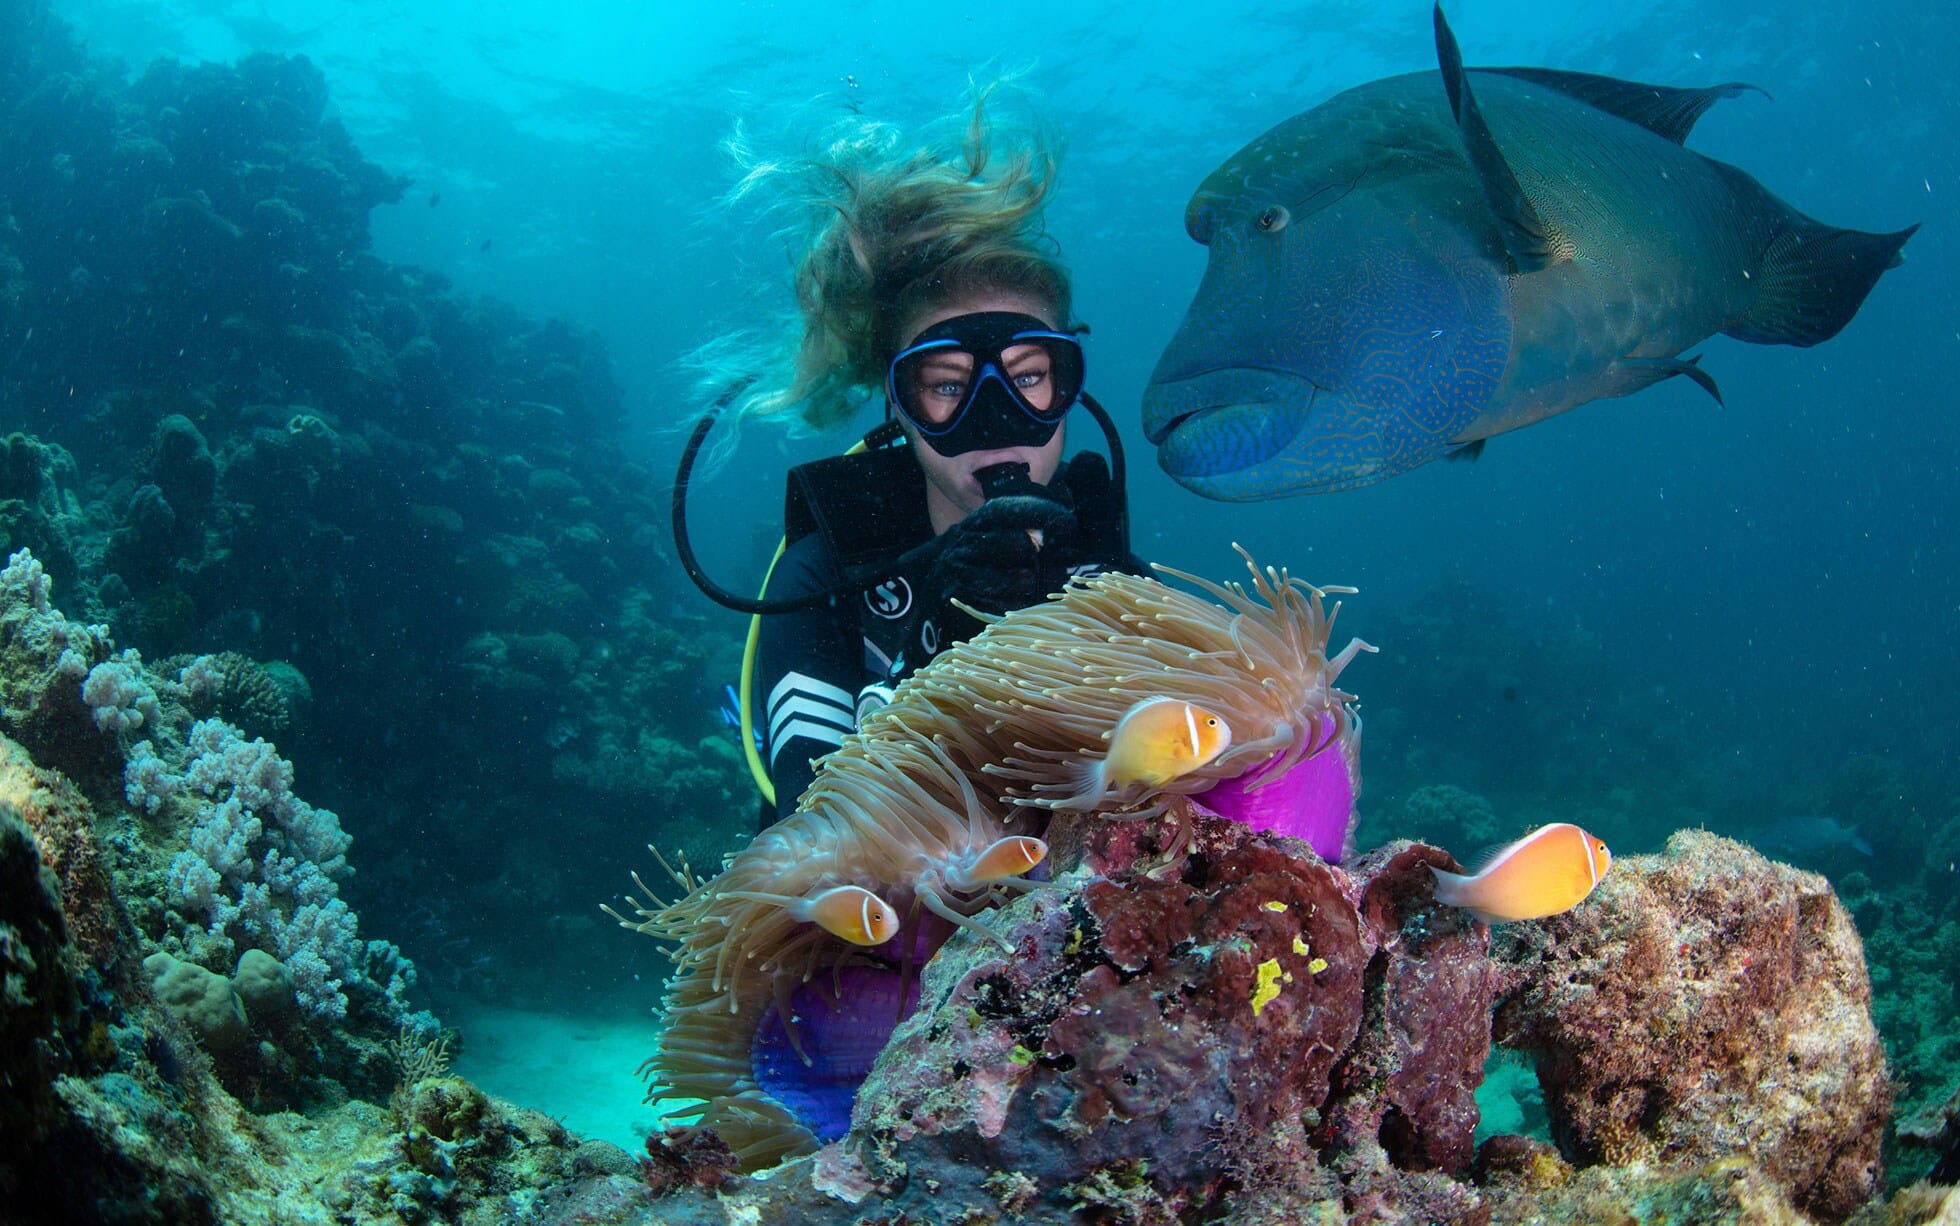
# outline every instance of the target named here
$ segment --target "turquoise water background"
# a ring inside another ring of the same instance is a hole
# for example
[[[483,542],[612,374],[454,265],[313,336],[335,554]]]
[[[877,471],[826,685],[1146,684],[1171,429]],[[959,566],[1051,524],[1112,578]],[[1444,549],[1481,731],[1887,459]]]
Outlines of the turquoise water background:
[[[1699,350],[1727,396],[1720,408],[1682,379],[1496,439],[1478,464],[1438,464],[1359,492],[1244,507],[1204,502],[1162,478],[1136,424],[1142,386],[1195,288],[1205,253],[1182,233],[1184,200],[1212,166],[1273,124],[1363,80],[1435,66],[1424,4],[727,4],[69,3],[54,5],[95,52],[139,69],[157,56],[229,60],[253,51],[303,53],[324,69],[337,113],[366,157],[415,184],[371,219],[377,256],[433,269],[531,315],[563,315],[605,336],[627,401],[625,438],[592,438],[594,451],[626,447],[666,470],[694,404],[676,361],[727,330],[766,324],[786,309],[788,256],[767,218],[722,203],[734,171],[718,146],[742,122],[774,149],[850,110],[911,125],[960,107],[970,81],[1018,68],[1029,99],[1067,142],[1063,181],[1050,226],[1077,277],[1078,314],[1090,324],[1091,386],[1126,427],[1140,553],[1215,577],[1234,572],[1233,541],[1314,581],[1360,587],[1342,624],[1385,648],[1351,675],[1371,723],[1366,832],[1410,834],[1408,795],[1426,784],[1459,783],[1495,800],[1500,828],[1625,796],[1614,811],[1616,850],[1653,851],[1680,824],[1746,832],[1798,814],[1885,821],[1884,792],[1937,825],[1960,805],[1960,546],[1960,399],[1950,373],[1959,359],[1960,88],[1952,74],[1960,16],[1929,0],[1789,5],[1455,3],[1448,12],[1471,65],[1538,64],[1684,86],[1743,80],[1768,90],[1718,105],[1689,147],[1740,166],[1809,215],[1861,230],[1925,225],[1843,335],[1810,352],[1713,339]],[[849,440],[788,442],[759,431],[698,497],[725,510],[701,540],[718,576],[738,586],[761,574],[783,468]],[[1920,873],[1902,836],[1856,867],[1881,885]],[[741,625],[702,601],[673,612],[733,636]],[[1851,762],[1884,764],[1872,789],[1843,784]],[[370,841],[356,861],[402,853]],[[620,970],[621,994],[654,995]]]
[[[1868,749],[1937,752],[1951,737],[1960,658],[1950,621],[1960,604],[1960,563],[1953,541],[1960,418],[1948,374],[1960,351],[1953,234],[1960,165],[1952,140],[1960,95],[1949,71],[1960,19],[1928,3],[1575,5],[1458,4],[1448,10],[1470,64],[1539,64],[1681,85],[1744,80],[1770,92],[1720,104],[1697,129],[1691,147],[1742,166],[1800,208],[1833,224],[1883,230],[1927,223],[1850,329],[1814,353],[1714,339],[1701,349],[1728,397],[1723,410],[1682,380],[1496,440],[1478,465],[1435,466],[1362,492],[1249,507],[1206,504],[1162,479],[1134,423],[1142,383],[1195,288],[1204,252],[1181,233],[1182,206],[1198,180],[1229,153],[1277,121],[1371,77],[1434,67],[1425,5],[862,5],[113,3],[57,4],[95,50],[139,65],[155,55],[228,59],[255,49],[305,53],[324,68],[337,108],[364,154],[417,185],[373,220],[378,255],[434,268],[533,314],[562,314],[604,333],[648,452],[677,449],[661,431],[693,409],[672,364],[695,344],[785,309],[786,258],[766,220],[720,207],[732,173],[717,147],[739,120],[783,146],[848,105],[905,124],[957,108],[968,80],[1013,66],[1068,148],[1052,229],[1077,275],[1079,314],[1092,325],[1092,385],[1130,429],[1143,553],[1211,573],[1230,567],[1230,539],[1318,581],[1356,584],[1369,602],[1403,600],[1456,573],[1497,594],[1529,625],[1597,635],[1613,668],[1643,679],[1667,718],[1697,722],[1711,746],[1765,735]],[[784,457],[758,437],[731,479],[773,495]],[[719,542],[729,575],[753,574],[766,519]]]

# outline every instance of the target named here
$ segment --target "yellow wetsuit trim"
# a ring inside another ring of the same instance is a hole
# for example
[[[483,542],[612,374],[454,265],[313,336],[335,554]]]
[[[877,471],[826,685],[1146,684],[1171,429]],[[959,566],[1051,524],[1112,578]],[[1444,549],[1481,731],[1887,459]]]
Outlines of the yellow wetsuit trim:
[[[758,613],[751,616],[746,639],[739,684],[739,731],[747,763],[762,796],[773,807],[777,802],[774,786],[755,742],[754,732],[752,691],[756,658],[763,614]],[[758,599],[766,598],[770,577],[786,551],[787,537],[780,539],[758,594]],[[866,451],[864,440],[859,440],[843,454],[852,455]]]

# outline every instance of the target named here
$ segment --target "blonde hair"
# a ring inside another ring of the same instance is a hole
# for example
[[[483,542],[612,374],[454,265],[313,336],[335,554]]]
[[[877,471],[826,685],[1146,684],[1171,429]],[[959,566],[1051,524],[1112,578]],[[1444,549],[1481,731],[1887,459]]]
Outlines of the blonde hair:
[[[809,429],[824,430],[842,423],[882,386],[890,359],[908,338],[896,333],[921,310],[963,295],[1001,293],[1030,298],[1053,309],[1055,327],[1072,327],[1070,279],[1044,226],[1043,209],[1057,176],[1055,141],[1041,124],[1002,113],[1003,80],[981,87],[956,129],[912,144],[895,126],[854,116],[822,133],[814,151],[799,159],[771,160],[760,156],[741,129],[726,145],[744,171],[732,199],[777,197],[770,206],[794,215],[787,232],[796,247],[794,282],[798,310],[788,329],[794,341],[716,342],[694,354],[708,396],[734,408],[738,418],[794,418]]]
[[[1074,583],[1049,602],[1010,614],[934,659],[828,757],[794,815],[764,831],[709,881],[674,872],[686,896],[667,903],[641,883],[633,918],[605,907],[622,926],[668,941],[678,969],[668,986],[659,1052],[644,1064],[649,1100],[701,1099],[668,1113],[717,1130],[748,1171],[815,1147],[815,1139],[791,1111],[764,1092],[751,1066],[751,1043],[771,1002],[787,1017],[789,993],[798,985],[859,960],[864,951],[788,914],[786,902],[839,884],[869,888],[907,917],[899,943],[909,951],[919,904],[961,927],[986,926],[978,918],[1024,884],[1007,880],[977,885],[960,869],[1002,835],[1032,832],[1054,795],[1070,790],[1068,764],[1106,751],[1105,736],[1135,702],[1162,695],[1202,704],[1224,716],[1236,734],[1231,752],[1165,786],[1164,808],[1182,804],[1183,796],[1256,769],[1282,772],[1305,756],[1339,752],[1354,777],[1358,724],[1338,677],[1364,643],[1328,654],[1335,613],[1324,597],[1353,589],[1319,589],[1247,559],[1253,585],[1217,584],[1159,567],[1202,593],[1181,592],[1158,581],[1113,573]]]

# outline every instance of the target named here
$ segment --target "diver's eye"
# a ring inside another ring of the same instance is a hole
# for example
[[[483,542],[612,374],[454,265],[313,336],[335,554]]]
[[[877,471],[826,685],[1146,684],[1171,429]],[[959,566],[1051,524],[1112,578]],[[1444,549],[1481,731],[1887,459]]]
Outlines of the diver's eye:
[[[1287,211],[1283,206],[1273,205],[1260,214],[1255,223],[1258,230],[1263,233],[1274,233],[1284,228],[1290,219]]]

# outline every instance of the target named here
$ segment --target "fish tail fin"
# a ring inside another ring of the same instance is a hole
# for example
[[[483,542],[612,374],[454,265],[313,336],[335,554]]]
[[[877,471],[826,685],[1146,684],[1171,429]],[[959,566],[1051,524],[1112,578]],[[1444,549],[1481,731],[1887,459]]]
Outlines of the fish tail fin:
[[[1456,906],[1464,905],[1461,899],[1470,878],[1440,869],[1433,865],[1427,865],[1435,879],[1437,900],[1445,905]]]
[[[1831,338],[1850,322],[1884,272],[1902,263],[1901,247],[1919,229],[1917,224],[1892,233],[1876,233],[1832,227],[1790,209],[1787,219],[1767,245],[1755,277],[1757,296],[1744,319],[1724,332],[1744,342],[1809,347]]]
[[[1066,776],[1067,795],[1045,803],[1055,809],[1087,810],[1095,808],[1105,797],[1107,790],[1104,773],[1104,758],[1087,757],[1069,764]]]

